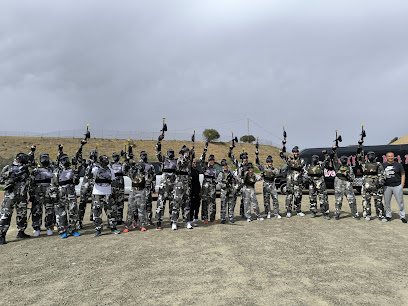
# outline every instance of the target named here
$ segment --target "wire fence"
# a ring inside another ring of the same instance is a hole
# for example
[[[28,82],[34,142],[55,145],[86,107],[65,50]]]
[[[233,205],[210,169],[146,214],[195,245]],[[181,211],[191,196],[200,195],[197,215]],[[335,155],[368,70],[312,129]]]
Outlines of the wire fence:
[[[91,138],[108,139],[121,139],[144,140],[156,140],[161,133],[159,132],[135,131],[104,130],[99,130],[91,129]],[[84,130],[64,130],[62,131],[58,131],[43,133],[24,131],[0,131],[0,136],[29,137],[39,137],[44,138],[48,137],[59,138],[84,138]],[[165,134],[165,140],[186,141],[191,141],[192,134],[186,133],[180,133],[168,131]],[[270,140],[262,139],[258,139],[260,145],[279,146],[279,144]],[[221,135],[219,139],[218,139],[213,142],[231,142],[231,135],[227,136]],[[202,133],[196,133],[196,141],[204,141],[206,140]]]

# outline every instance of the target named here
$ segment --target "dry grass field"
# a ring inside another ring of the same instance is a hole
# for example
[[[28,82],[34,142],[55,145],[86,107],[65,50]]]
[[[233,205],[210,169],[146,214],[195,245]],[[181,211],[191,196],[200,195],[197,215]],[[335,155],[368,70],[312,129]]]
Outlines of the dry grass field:
[[[167,210],[163,232],[149,227],[147,232],[134,231],[113,236],[105,229],[103,237],[93,238],[93,226],[88,220],[80,237],[61,240],[58,235],[47,237],[43,231],[40,237],[22,241],[16,240],[15,214],[12,225],[7,235],[8,244],[0,247],[0,287],[1,305],[403,305],[408,303],[408,237],[408,226],[397,219],[387,223],[376,220],[368,221],[351,219],[349,207],[344,201],[342,218],[338,221],[332,219],[328,221],[320,217],[311,220],[309,212],[305,217],[297,217],[247,222],[238,217],[235,224],[201,224],[193,230],[182,229],[171,231]],[[302,202],[303,211],[308,211],[308,196],[304,194]],[[284,212],[284,196],[279,195],[280,211]],[[394,217],[398,219],[397,206],[393,201],[392,208]],[[334,207],[334,197],[332,193],[329,197],[331,212]],[[258,201],[263,212],[262,195],[258,193]],[[361,197],[357,196],[358,207],[361,213]],[[33,230],[29,224],[27,232],[31,234]],[[220,199],[217,199],[218,218]]]

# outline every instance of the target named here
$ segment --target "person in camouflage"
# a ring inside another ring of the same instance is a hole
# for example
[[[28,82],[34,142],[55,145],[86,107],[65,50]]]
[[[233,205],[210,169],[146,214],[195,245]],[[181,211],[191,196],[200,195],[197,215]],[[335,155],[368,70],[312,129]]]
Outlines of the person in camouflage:
[[[51,195],[51,189],[52,187],[51,182],[53,175],[54,167],[50,161],[49,154],[47,153],[41,153],[40,158],[40,163],[37,168],[34,168],[31,175],[31,182],[32,192],[34,200],[32,206],[32,226],[34,230],[34,237],[38,237],[40,234],[40,228],[42,223],[43,207],[45,210],[45,227],[49,236],[53,235],[52,229],[53,227],[55,211],[54,207],[56,203]]]
[[[293,157],[290,157],[283,154],[286,152],[285,143],[284,143],[280,151],[280,157],[284,160],[287,165],[286,202],[286,208],[287,212],[286,217],[290,218],[292,215],[292,201],[294,197],[294,209],[298,216],[306,216],[301,210],[302,190],[302,184],[305,167],[305,163],[303,159],[300,159],[299,154],[299,150],[297,146],[292,149]]]
[[[109,166],[109,157],[103,154],[99,159],[99,165],[95,165],[92,169],[92,176],[94,179],[94,185],[92,193],[92,211],[93,215],[95,232],[94,237],[98,237],[102,235],[103,224],[102,219],[102,211],[104,210],[108,219],[108,226],[113,234],[120,234],[120,231],[116,227],[116,210],[117,212],[116,204],[113,200],[111,195],[112,193],[111,183],[115,180],[115,175],[113,171]]]
[[[127,216],[125,224],[126,227],[124,231],[126,233],[131,231],[134,219],[136,212],[138,213],[138,220],[141,231],[146,231],[146,198],[147,190],[150,189],[150,184],[153,177],[154,169],[152,168],[148,171],[146,171],[146,163],[138,163],[130,162],[128,157],[123,165],[123,170],[125,174],[129,176],[132,182],[132,188],[131,192],[129,196]]]
[[[236,199],[239,193],[241,195],[240,212],[241,217],[245,219],[244,200],[244,195],[242,191],[242,183],[241,179],[243,172],[247,171],[248,159],[248,153],[243,151],[240,155],[241,161],[240,163],[235,157],[233,153],[233,149],[234,147],[232,144],[229,149],[229,151],[228,155],[230,158],[234,166],[235,166],[237,170],[237,174],[239,178],[239,182],[236,186],[236,193],[235,197]]]
[[[325,160],[322,162],[319,161],[319,155],[312,155],[312,162],[306,169],[305,175],[309,184],[309,196],[311,216],[312,218],[316,218],[317,208],[317,196],[319,196],[320,208],[321,212],[325,219],[330,220],[329,213],[329,207],[327,191],[325,181],[324,172],[325,168],[328,168],[330,164],[330,158],[326,151],[322,151],[325,156]]]
[[[348,160],[347,156],[341,156],[339,161],[336,150],[338,146],[333,146],[332,159],[333,165],[336,172],[336,176],[334,181],[335,193],[335,219],[338,220],[340,219],[343,197],[345,195],[347,199],[353,216],[356,220],[360,219],[358,212],[357,212],[355,195],[354,194],[352,182],[354,181],[355,177],[353,170],[349,164],[348,166]]]
[[[82,163],[86,164],[85,174],[84,175],[80,191],[79,214],[79,225],[78,223],[79,228],[83,228],[83,221],[87,203],[89,198],[92,197],[92,193],[94,186],[94,178],[92,173],[92,169],[97,165],[98,153],[96,150],[90,152],[90,159]],[[90,215],[90,221],[93,221],[93,214],[91,208]]]
[[[206,225],[208,222],[208,213],[210,216],[210,222],[217,223],[216,216],[216,189],[217,171],[215,167],[214,168],[215,159],[214,155],[211,154],[208,159],[208,162],[206,162],[206,155],[208,148],[208,141],[205,146],[204,150],[199,160],[204,173],[204,178],[202,186],[202,219]],[[207,210],[209,206],[209,211]]]
[[[169,211],[172,212],[174,203],[173,192],[176,179],[176,173],[177,161],[174,156],[175,156],[173,148],[167,151],[166,157],[163,156],[161,152],[161,142],[165,136],[160,135],[155,149],[157,158],[162,164],[162,175],[158,195],[157,206],[156,211],[157,225],[157,229],[160,230],[162,229],[162,224],[164,211],[165,207],[165,203],[168,198],[169,202]]]
[[[30,238],[30,236],[24,233],[27,225],[27,209],[28,201],[27,203],[28,182],[30,173],[29,169],[33,161],[33,151],[31,151],[32,155],[21,153],[17,154],[15,159],[12,164],[5,166],[2,171],[0,177],[0,184],[6,184],[3,200],[0,209],[0,244],[6,244],[6,234],[9,228],[14,208],[16,209],[16,220],[18,232],[17,238]]]
[[[235,191],[236,193],[235,185],[239,180],[235,173],[228,169],[228,163],[224,158],[221,162],[221,164],[223,171],[219,173],[217,178],[217,182],[221,187],[221,223],[224,224],[226,223],[226,212],[228,208],[228,219],[230,223],[234,223],[234,213],[236,202]]]
[[[124,206],[125,188],[123,175],[123,171],[122,169],[123,165],[120,161],[120,157],[119,153],[114,152],[112,156],[113,161],[111,162],[110,166],[115,175],[115,179],[112,182],[112,199],[117,210],[116,215],[116,219],[117,225],[123,225],[123,214]]]
[[[152,194],[155,190],[156,182],[156,174],[154,166],[150,163],[148,163],[148,155],[146,151],[141,151],[140,154],[140,163],[144,163],[145,165],[145,172],[151,176],[151,179],[147,182],[148,184],[145,189],[146,195],[146,205],[147,223],[152,226],[156,225],[152,222],[152,204],[153,200],[152,198]]]
[[[279,212],[279,207],[278,196],[276,187],[275,182],[275,175],[279,174],[279,170],[273,167],[273,161],[272,156],[269,155],[266,159],[266,166],[262,165],[259,159],[259,152],[257,149],[255,153],[256,155],[256,164],[259,170],[261,171],[263,180],[263,195],[266,218],[271,218],[271,214],[272,212],[270,202],[270,198],[272,197],[275,218],[280,219],[282,218]]]
[[[257,220],[262,221],[264,220],[260,213],[257,198],[256,199],[255,184],[256,182],[262,180],[261,176],[255,174],[252,163],[247,163],[247,171],[242,172],[242,176],[244,200],[245,215],[248,223],[252,221],[251,216],[251,204],[252,204],[254,212],[257,216]]]
[[[77,172],[71,168],[71,163],[68,155],[61,153],[58,160],[60,162],[57,169],[53,172],[52,187],[50,192],[52,199],[56,202],[55,211],[58,232],[63,239],[68,237],[68,233],[73,236],[81,236],[76,230],[76,225],[78,221],[78,210],[77,199],[75,191],[75,185],[79,184],[79,178]],[[67,219],[67,213],[69,217],[69,222]]]
[[[377,216],[381,221],[386,222],[388,221],[384,214],[384,206],[382,201],[383,195],[383,188],[385,181],[385,172],[383,167],[381,163],[376,161],[375,153],[371,151],[367,153],[367,161],[364,157],[364,151],[362,145],[363,141],[362,138],[359,142],[359,146],[357,152],[357,158],[362,166],[363,174],[363,182],[361,194],[362,194],[363,216],[367,222],[371,220],[371,197],[375,198],[374,199],[375,207]]]

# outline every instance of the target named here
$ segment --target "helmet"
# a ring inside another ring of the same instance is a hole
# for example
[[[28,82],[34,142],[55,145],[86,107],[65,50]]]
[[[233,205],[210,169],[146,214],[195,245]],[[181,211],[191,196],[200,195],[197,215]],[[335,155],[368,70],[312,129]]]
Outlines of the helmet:
[[[346,164],[347,166],[348,158],[348,157],[344,155],[340,157],[340,160],[341,164],[345,166]]]
[[[65,167],[69,167],[71,164],[69,157],[67,154],[62,154],[60,158],[60,163]]]
[[[140,153],[140,157],[142,161],[146,163],[148,160],[148,155],[146,151],[141,151]]]
[[[215,158],[213,154],[209,155],[208,161],[215,161]]]
[[[240,159],[243,160],[244,159],[248,159],[248,153],[246,152],[242,152],[240,155]]]
[[[179,153],[179,154],[184,155],[185,153],[190,151],[184,144]]]
[[[97,151],[91,151],[90,154],[90,159],[94,161],[95,162],[97,161],[98,155]]]
[[[269,155],[266,159],[266,163],[273,162],[273,159],[271,155]]]
[[[312,158],[312,162],[314,165],[318,164],[319,160],[319,156],[317,155],[313,155]]]
[[[367,157],[370,162],[374,162],[376,158],[376,156],[374,152],[373,151],[369,151],[367,154]]]
[[[40,164],[44,167],[45,167],[49,166],[50,162],[49,154],[47,153],[41,153],[40,158]]]
[[[247,165],[248,170],[250,168],[254,169],[253,168],[253,165],[250,161]]]
[[[299,153],[299,149],[298,146],[294,146],[296,147],[293,147],[292,152],[293,153]]]
[[[227,166],[228,164],[226,160],[227,159],[222,159],[221,162],[221,166]]]
[[[99,157],[99,160],[102,167],[107,167],[109,164],[109,160],[108,156],[104,155],[103,155]]]
[[[118,162],[120,160],[120,156],[119,153],[116,152],[112,154],[112,157],[114,162]]]
[[[168,149],[167,153],[167,157],[171,159],[174,158],[175,154],[173,149]]]
[[[29,155],[28,155],[24,153],[18,153],[16,156],[16,160],[21,164],[26,164],[28,163],[30,158]]]

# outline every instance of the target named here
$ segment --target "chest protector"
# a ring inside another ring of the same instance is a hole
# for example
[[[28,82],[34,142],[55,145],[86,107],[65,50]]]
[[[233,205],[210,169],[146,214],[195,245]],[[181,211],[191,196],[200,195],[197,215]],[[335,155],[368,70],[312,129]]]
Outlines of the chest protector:
[[[363,175],[376,176],[378,175],[378,171],[379,165],[378,163],[371,163],[369,162],[364,165],[363,166]]]
[[[17,178],[18,177],[20,182],[22,182],[24,181],[28,178],[29,174],[30,173],[26,172],[23,174],[18,174],[22,171],[20,171],[20,166],[16,165],[13,164],[11,167],[11,171],[9,177],[13,179]]]
[[[144,188],[145,186],[145,172],[135,171],[132,176],[132,187],[139,187]]]
[[[204,174],[205,178],[214,178],[215,180],[216,174],[216,169],[212,167],[208,167],[205,171]]]
[[[113,163],[111,166],[113,173],[114,171],[115,176],[123,176],[122,165],[121,163]]]
[[[229,183],[228,182],[228,176],[229,176],[231,172],[228,170],[227,171],[223,171],[222,174],[222,182],[225,184]]]
[[[51,179],[53,175],[52,169],[48,168],[43,168],[41,167],[36,169],[34,177],[35,183],[51,183]]]
[[[274,168],[270,168],[268,167],[264,169],[264,174],[263,172],[264,178],[264,180],[267,181],[274,181],[275,177],[275,173]]]
[[[166,172],[171,173],[176,171],[177,164],[177,160],[173,159],[170,159],[166,158],[163,164],[163,172]]]
[[[323,171],[321,167],[319,166],[321,165],[315,165],[308,168],[308,175],[312,177],[321,177],[323,175]]]
[[[108,168],[98,168],[98,170],[95,176],[95,183],[101,186],[106,186],[110,185],[112,181],[112,177],[111,170]]]
[[[74,174],[74,170],[72,169],[64,169],[59,172],[58,179],[59,185],[62,186],[70,184],[73,184]]]
[[[348,166],[344,166],[342,164],[336,172],[336,176],[344,177],[348,178],[350,173],[350,167]]]
[[[249,174],[245,176],[245,179],[244,184],[249,187],[254,187],[256,182],[256,178],[255,174]]]
[[[291,159],[288,164],[288,165],[291,170],[300,172],[302,168],[302,163],[300,159]]]

